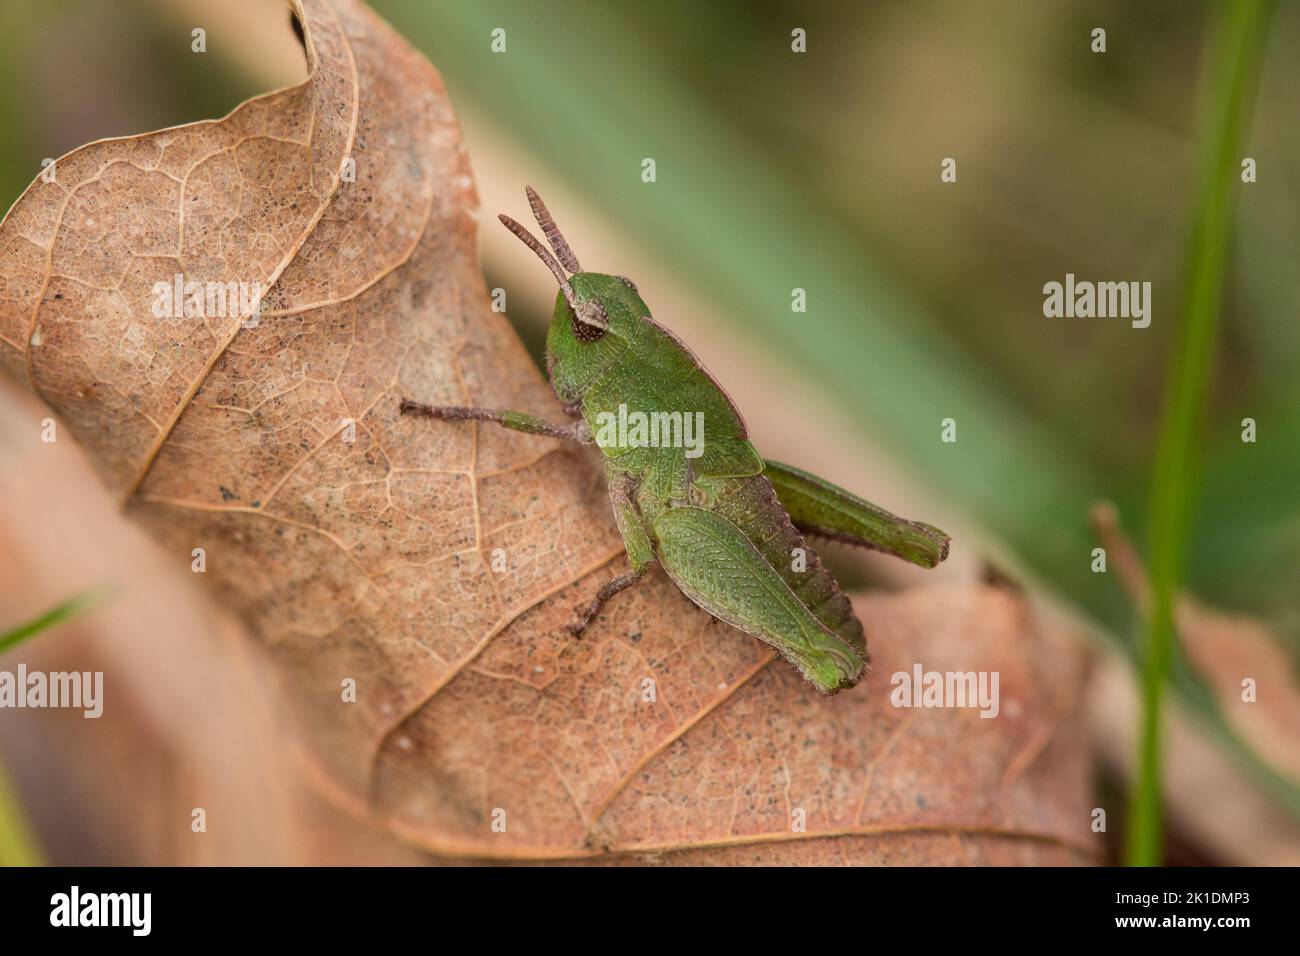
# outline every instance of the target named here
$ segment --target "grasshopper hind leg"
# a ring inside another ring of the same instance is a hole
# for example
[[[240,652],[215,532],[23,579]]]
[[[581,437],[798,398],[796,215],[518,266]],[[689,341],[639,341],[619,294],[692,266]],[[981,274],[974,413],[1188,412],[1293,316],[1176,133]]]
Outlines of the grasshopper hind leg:
[[[692,601],[716,617],[755,636],[769,644],[798,669],[809,682],[826,695],[855,685],[866,672],[865,654],[830,630],[801,600],[738,525],[714,511],[689,506],[670,509],[655,519],[654,527],[660,562],[677,587]]]
[[[771,483],[783,507],[796,527],[805,534],[820,537],[887,553],[924,568],[934,568],[948,557],[950,542],[948,535],[932,525],[899,517],[817,476],[792,466],[766,460],[763,474]]]

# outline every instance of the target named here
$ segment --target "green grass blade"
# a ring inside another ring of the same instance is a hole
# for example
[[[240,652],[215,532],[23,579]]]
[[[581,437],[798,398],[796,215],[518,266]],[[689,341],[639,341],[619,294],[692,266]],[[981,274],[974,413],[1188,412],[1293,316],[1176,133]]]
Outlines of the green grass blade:
[[[20,805],[0,764],[0,866],[40,866],[43,861]],[[92,592],[71,598],[0,636],[0,653],[10,650],[25,640],[64,622],[95,602],[99,596]]]
[[[0,636],[0,653],[3,653],[26,639],[54,626],[73,616],[93,602],[96,598],[94,594],[87,593],[71,598],[53,607],[47,611]]]
[[[1223,291],[1230,227],[1238,185],[1236,173],[1273,6],[1268,0],[1237,0],[1215,32],[1215,56],[1210,67],[1201,136],[1199,182],[1185,265],[1182,316],[1167,381],[1149,505],[1152,605],[1143,660],[1143,720],[1126,845],[1130,865],[1158,865],[1163,849],[1161,809],[1161,706],[1175,656],[1174,599],[1183,575],[1197,474],[1197,431],[1204,414]]]

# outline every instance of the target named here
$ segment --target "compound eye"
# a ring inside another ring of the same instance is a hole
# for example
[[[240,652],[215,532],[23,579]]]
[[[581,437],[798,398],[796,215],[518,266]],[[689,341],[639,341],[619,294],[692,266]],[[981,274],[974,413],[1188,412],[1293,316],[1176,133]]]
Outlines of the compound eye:
[[[609,320],[607,312],[599,301],[593,300],[579,304],[572,317],[572,326],[575,337],[581,342],[592,342],[598,340],[604,336],[609,326]]]
[[[580,342],[591,342],[596,341],[603,337],[606,333],[605,329],[589,325],[575,319],[573,322],[573,328],[575,336]]]

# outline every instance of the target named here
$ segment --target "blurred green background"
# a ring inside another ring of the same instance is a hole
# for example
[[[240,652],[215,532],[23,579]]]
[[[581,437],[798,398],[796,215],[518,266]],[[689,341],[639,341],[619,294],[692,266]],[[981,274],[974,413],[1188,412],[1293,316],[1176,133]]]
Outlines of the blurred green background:
[[[433,60],[462,113],[483,117],[613,223],[717,313],[710,322],[781,357],[792,381],[817,389],[874,437],[947,507],[1004,547],[1019,571],[1080,609],[1122,645],[1139,633],[1130,603],[1111,576],[1092,574],[1088,509],[1098,497],[1115,500],[1140,545],[1190,212],[1210,2],[743,2],[667,0],[653,4],[466,0],[372,0],[372,5]],[[1293,650],[1300,641],[1300,290],[1300,127],[1294,115],[1300,68],[1300,4],[1282,4],[1273,23],[1245,154],[1257,159],[1259,182],[1240,187],[1224,311],[1204,432],[1203,469],[1187,564],[1187,588],[1212,605],[1241,610],[1270,625]],[[40,162],[90,140],[220,115],[285,73],[282,45],[263,49],[240,32],[240,16],[278,0],[236,0],[216,5],[184,0],[7,0],[0,8],[0,198],[6,208],[40,169]],[[1153,282],[1153,324],[1140,331],[1122,320],[1044,319],[1042,286],[1070,272],[1080,279]],[[511,317],[535,352],[547,317],[539,308],[511,308]],[[209,54],[190,54],[190,25],[206,26]],[[808,313],[791,313],[791,288],[807,289]],[[940,183],[942,158],[957,159],[957,183]],[[957,419],[957,444],[940,442],[941,420]],[[807,54],[791,53],[792,28],[807,30]],[[1107,52],[1091,53],[1089,32],[1106,28]],[[1258,421],[1257,443],[1241,442],[1242,418]],[[656,159],[657,182],[641,182],[642,158]],[[505,29],[507,53],[491,52],[490,32]],[[570,233],[584,263],[603,258]],[[502,266],[486,255],[490,287]],[[519,185],[540,173],[521,162]]]
[[[1029,567],[1117,632],[1128,633],[1127,604],[1111,583],[1090,573],[1086,508],[1099,495],[1115,499],[1139,536],[1188,211],[1195,118],[1208,3],[1055,2],[708,3],[689,0],[631,4],[377,0],[372,5],[431,57],[459,105],[488,113],[694,285],[731,306],[719,315],[739,335],[760,337],[881,435],[939,492],[1009,543]],[[1222,341],[1206,432],[1205,481],[1189,568],[1191,589],[1213,603],[1265,616],[1294,641],[1300,633],[1300,287],[1300,126],[1293,117],[1300,49],[1300,7],[1286,3],[1274,23],[1250,143],[1261,181],[1242,189]],[[149,1],[8,0],[0,10],[0,195],[6,208],[39,170],[39,162],[88,141],[221,114],[266,86],[230,48],[234,31],[208,26],[208,56],[190,54],[186,24],[205,4]],[[1044,319],[1041,288],[1068,273],[1094,279],[1153,281],[1154,322],[1142,331],[1120,321]],[[1109,31],[1106,54],[1091,53],[1089,31],[1100,24]],[[1260,424],[1257,444],[1240,442],[1240,420],[1249,415]],[[957,419],[958,444],[939,443],[939,421]],[[791,314],[790,289],[808,289],[809,312]],[[939,162],[957,158],[958,183],[939,183]],[[794,25],[808,31],[808,53],[789,50]],[[494,27],[508,31],[505,56],[488,49]],[[643,157],[656,159],[657,183],[639,180]],[[527,328],[545,317],[511,315]]]

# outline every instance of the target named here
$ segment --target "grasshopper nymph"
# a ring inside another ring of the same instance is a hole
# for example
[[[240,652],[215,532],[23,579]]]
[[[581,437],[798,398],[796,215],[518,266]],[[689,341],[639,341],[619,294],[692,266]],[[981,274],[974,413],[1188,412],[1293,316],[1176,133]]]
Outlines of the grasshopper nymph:
[[[531,207],[554,256],[519,223],[503,215],[498,218],[546,264],[560,285],[547,340],[547,370],[553,389],[576,423],[558,426],[517,411],[429,405],[403,399],[400,412],[439,419],[489,421],[510,429],[600,446],[615,518],[626,547],[630,570],[607,582],[568,628],[579,636],[610,597],[637,582],[657,563],[688,598],[717,618],[771,644],[820,691],[831,695],[861,679],[869,662],[863,628],[845,594],[807,546],[803,535],[818,535],[886,552],[929,569],[948,557],[949,538],[935,527],[895,516],[809,473],[760,458],[748,438],[744,421],[726,393],[677,337],[655,322],[633,283],[624,277],[584,271],[535,191],[526,189]],[[704,426],[698,447],[648,440],[643,427],[633,439],[608,424],[638,420],[656,424],[650,435],[680,434],[687,415]]]

